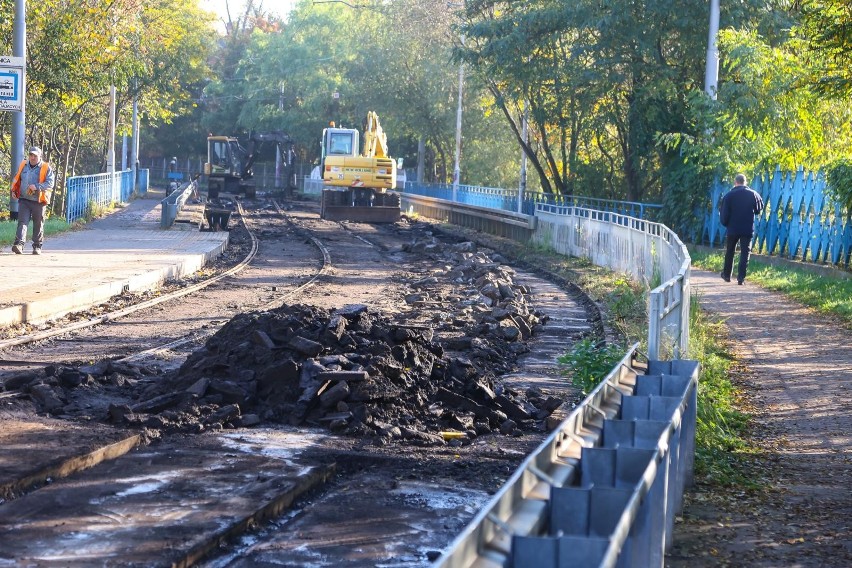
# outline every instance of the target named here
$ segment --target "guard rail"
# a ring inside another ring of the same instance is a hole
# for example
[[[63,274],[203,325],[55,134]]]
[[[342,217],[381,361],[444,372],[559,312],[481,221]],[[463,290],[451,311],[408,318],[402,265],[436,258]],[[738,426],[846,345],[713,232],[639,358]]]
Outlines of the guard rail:
[[[197,192],[197,176],[196,178],[168,194],[161,202],[161,216],[160,227],[163,229],[169,229],[174,223],[178,214],[192,195]]]
[[[652,288],[649,293],[648,358],[653,359],[676,358],[687,352],[689,336],[690,272],[691,259],[685,246],[675,234],[664,225],[611,212],[583,208],[538,204],[535,216],[404,193],[400,193],[402,210],[522,242],[544,245],[561,254],[591,259],[594,264],[627,273],[636,280]]]
[[[635,344],[613,370],[523,463],[437,561],[434,568],[554,568],[564,566],[602,567],[623,566],[663,567],[665,550],[671,545],[675,515],[681,510],[684,489],[692,480],[696,419],[698,362],[685,360],[649,361],[646,369],[637,368]]]

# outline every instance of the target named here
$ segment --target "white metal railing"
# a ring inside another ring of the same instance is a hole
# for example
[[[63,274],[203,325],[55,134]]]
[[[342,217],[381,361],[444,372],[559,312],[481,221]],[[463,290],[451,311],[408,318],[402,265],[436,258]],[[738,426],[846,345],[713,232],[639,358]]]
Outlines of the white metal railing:
[[[649,286],[657,284],[649,293],[648,358],[660,359],[662,354],[683,357],[687,352],[689,336],[690,271],[691,259],[685,246],[673,231],[661,224],[614,213],[574,207],[565,207],[539,204],[536,211],[537,225],[532,237],[533,242],[552,247],[557,253],[590,259],[592,263],[629,274],[632,278]]]

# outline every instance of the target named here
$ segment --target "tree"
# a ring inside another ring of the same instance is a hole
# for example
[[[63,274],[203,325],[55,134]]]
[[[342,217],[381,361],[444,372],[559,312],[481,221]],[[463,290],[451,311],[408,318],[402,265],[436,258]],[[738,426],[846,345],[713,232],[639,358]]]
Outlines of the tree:
[[[852,4],[846,0],[808,0],[803,3],[803,21],[799,31],[809,43],[810,51],[810,60],[816,69],[813,84],[818,92],[834,97],[842,97],[852,95]]]
[[[189,108],[190,94],[185,87],[204,77],[211,30],[206,27],[209,21],[192,0],[118,0],[109,3],[46,1],[30,5],[27,14],[27,142],[40,145],[57,171],[58,198],[53,203],[54,210],[61,210],[65,177],[76,171],[101,171],[106,160],[110,86],[115,85],[118,91],[117,110],[119,132],[129,132],[129,106],[134,95],[141,97],[143,110],[152,122],[165,121]],[[9,44],[12,30],[11,26],[2,28],[4,43]],[[10,0],[3,0],[5,13],[13,13]]]

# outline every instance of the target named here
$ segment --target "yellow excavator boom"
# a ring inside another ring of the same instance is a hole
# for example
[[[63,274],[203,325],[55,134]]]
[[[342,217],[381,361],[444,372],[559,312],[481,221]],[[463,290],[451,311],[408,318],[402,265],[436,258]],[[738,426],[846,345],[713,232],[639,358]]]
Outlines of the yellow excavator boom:
[[[371,158],[374,157],[383,158],[388,157],[387,138],[380,124],[378,116],[374,111],[369,111],[365,120],[364,131],[364,146],[362,156]]]

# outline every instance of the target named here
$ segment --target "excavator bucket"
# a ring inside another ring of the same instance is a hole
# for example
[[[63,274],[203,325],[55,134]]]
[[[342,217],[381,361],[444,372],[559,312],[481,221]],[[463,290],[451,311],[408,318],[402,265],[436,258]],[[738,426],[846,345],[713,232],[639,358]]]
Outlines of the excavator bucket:
[[[334,221],[347,221],[370,223],[393,223],[399,220],[401,215],[399,195],[393,192],[377,192],[370,188],[344,188],[340,189],[323,189],[321,199],[321,218]]]

